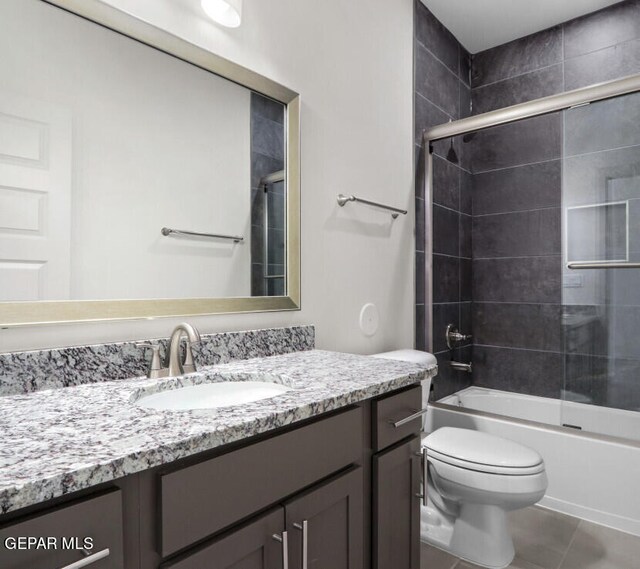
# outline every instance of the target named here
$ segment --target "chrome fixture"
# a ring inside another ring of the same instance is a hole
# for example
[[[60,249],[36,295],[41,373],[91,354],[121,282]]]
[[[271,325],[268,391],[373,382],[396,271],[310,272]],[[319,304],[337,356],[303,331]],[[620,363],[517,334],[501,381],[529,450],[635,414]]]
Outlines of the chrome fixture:
[[[240,236],[226,235],[222,234],[204,233],[168,228],[164,226],[161,230],[161,234],[164,236],[178,235],[187,236],[191,236],[209,238],[232,240],[236,243],[244,241],[244,237]]]
[[[360,198],[353,195],[348,196],[340,193],[337,197],[337,202],[340,207],[342,207],[348,202],[357,202],[362,203],[383,209],[387,210],[392,212],[392,218],[395,219],[401,214],[404,215],[408,214],[407,210],[397,208],[376,202]]]
[[[569,262],[566,267],[573,270],[584,269],[636,269],[640,268],[640,263],[634,262]]]
[[[640,91],[640,74],[630,76],[541,98],[450,122],[435,126],[424,131],[424,138],[427,143],[426,147],[432,142],[470,133],[476,131],[533,117],[579,106],[583,104],[611,98]]]
[[[451,360],[450,365],[454,370],[459,371],[463,371],[468,373],[472,373],[472,363],[465,363],[453,361],[452,362]]]
[[[197,329],[188,323],[181,323],[176,326],[170,338],[169,346],[165,360],[165,367],[168,368],[168,375],[172,377],[178,376],[197,371],[193,358],[192,345],[201,341],[200,335]],[[181,361],[181,356],[180,351],[182,336],[187,335],[187,342],[184,357],[184,361]]]
[[[164,368],[161,363],[160,352],[160,345],[156,342],[142,342],[134,344],[136,347],[144,349],[152,349],[152,355],[147,373],[147,377],[151,379],[155,379],[168,376],[168,368]]]
[[[92,554],[86,549],[81,550],[85,557],[80,560],[67,565],[60,569],[80,569],[91,565],[96,562],[109,556],[111,551],[107,548]]]
[[[308,569],[308,520],[303,520],[302,525],[296,522],[293,524],[294,528],[295,528],[302,532],[302,569]]]
[[[272,537],[277,542],[281,543],[282,547],[283,562],[282,569],[289,569],[288,550],[288,532],[283,530],[282,534],[273,534]]]
[[[450,350],[454,348],[457,343],[467,340],[472,338],[472,335],[465,335],[460,333],[456,327],[452,324],[448,324],[446,328],[445,337],[447,346]]]
[[[410,415],[404,418],[397,421],[390,420],[389,422],[394,428],[398,428],[412,421],[420,418],[427,413],[428,409],[425,408],[417,411]]]

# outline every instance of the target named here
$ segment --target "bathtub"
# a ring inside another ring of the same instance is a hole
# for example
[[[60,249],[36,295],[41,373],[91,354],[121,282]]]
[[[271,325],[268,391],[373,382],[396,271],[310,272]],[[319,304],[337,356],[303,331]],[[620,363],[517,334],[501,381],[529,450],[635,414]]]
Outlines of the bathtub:
[[[640,438],[640,413],[599,407],[585,404],[505,392],[477,387],[471,387],[431,404],[425,425],[427,433],[444,426],[475,429],[510,439],[535,449],[543,456],[549,480],[548,490],[539,505],[640,536],[640,441],[634,439]]]

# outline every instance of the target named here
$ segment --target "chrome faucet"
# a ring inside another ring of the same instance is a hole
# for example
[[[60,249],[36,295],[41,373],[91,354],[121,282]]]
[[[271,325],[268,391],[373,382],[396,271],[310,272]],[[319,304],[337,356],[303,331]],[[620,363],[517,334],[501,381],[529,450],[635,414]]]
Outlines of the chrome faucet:
[[[194,372],[197,370],[193,358],[192,345],[201,341],[200,334],[196,328],[187,323],[180,323],[175,328],[170,338],[169,345],[165,359],[164,365],[168,370],[168,375],[172,377]],[[182,336],[187,335],[187,340],[185,352],[184,361],[181,361],[181,356],[180,351]]]

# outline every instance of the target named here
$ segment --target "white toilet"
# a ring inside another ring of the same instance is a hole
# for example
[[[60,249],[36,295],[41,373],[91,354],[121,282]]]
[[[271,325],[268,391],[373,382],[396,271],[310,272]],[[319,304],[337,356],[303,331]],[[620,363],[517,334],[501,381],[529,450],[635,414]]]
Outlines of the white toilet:
[[[427,449],[428,471],[428,503],[421,511],[421,540],[481,566],[498,569],[508,566],[514,558],[513,542],[508,527],[506,512],[532,506],[544,496],[547,486],[547,480],[543,459],[536,451],[507,439],[468,429],[443,427],[423,437],[423,446]],[[433,355],[411,349],[377,355],[385,358],[402,360],[427,365],[433,364]],[[423,401],[427,401],[429,386],[423,383]]]

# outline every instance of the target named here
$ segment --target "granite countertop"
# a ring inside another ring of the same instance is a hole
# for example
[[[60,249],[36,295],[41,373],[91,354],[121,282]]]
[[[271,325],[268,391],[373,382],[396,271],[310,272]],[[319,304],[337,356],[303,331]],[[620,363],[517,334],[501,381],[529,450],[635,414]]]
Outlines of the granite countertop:
[[[426,370],[414,364],[349,354],[312,350],[206,367],[196,373],[178,378],[154,380],[138,378],[60,388],[19,395],[0,397],[0,486],[0,514],[12,511],[179,459],[284,426],[410,385],[435,374],[436,367]],[[240,406],[207,410],[163,411],[142,408],[134,403],[143,391],[153,391],[216,380],[216,374],[243,372],[274,374],[281,376],[284,383],[294,389],[276,397]]]

